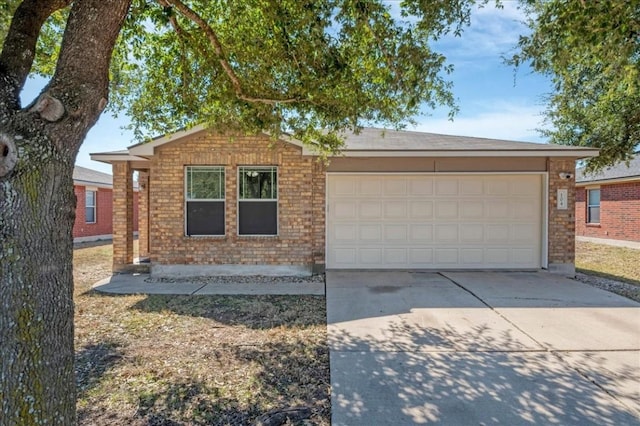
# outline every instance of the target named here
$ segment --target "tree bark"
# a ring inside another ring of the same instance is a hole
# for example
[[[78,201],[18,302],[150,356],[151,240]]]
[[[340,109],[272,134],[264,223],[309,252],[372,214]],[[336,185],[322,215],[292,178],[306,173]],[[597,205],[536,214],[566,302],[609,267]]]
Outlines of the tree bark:
[[[24,1],[14,17],[0,57],[0,187],[0,425],[73,425],[76,420],[73,332],[73,321],[72,230],[75,217],[75,202],[72,175],[76,155],[87,132],[95,123],[107,102],[109,65],[113,48],[131,0],[77,0],[73,4],[66,28],[55,75],[36,102],[27,109],[20,109],[17,97],[33,60],[34,34],[38,34],[43,21],[42,10],[54,11],[68,1]],[[13,59],[18,52],[26,52],[20,61]]]

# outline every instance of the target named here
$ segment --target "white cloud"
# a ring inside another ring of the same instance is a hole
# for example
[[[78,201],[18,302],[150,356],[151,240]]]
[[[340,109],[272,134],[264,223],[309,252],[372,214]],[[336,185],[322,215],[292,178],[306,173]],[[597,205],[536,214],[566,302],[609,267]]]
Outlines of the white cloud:
[[[492,104],[492,109],[486,109],[475,114],[455,117],[453,121],[438,117],[425,117],[419,120],[419,124],[412,130],[453,135],[482,137],[499,139],[536,142],[545,142],[536,130],[544,126],[540,107],[499,102]]]

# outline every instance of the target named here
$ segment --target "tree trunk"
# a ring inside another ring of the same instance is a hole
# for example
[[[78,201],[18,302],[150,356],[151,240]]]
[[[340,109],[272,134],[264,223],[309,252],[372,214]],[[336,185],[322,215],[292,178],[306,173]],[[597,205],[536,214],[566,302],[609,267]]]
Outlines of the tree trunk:
[[[73,158],[61,158],[50,152],[50,142],[30,135],[18,142],[16,148],[31,156],[30,167],[0,181],[0,304],[0,357],[2,364],[0,379],[2,425],[30,425],[53,424],[71,425],[75,423],[75,403],[73,328],[72,230],[75,213],[75,202],[72,177]],[[0,131],[5,134],[15,134],[15,129],[2,126]]]
[[[73,3],[67,22],[54,77],[33,104],[23,109],[17,97],[30,70],[41,25],[52,12],[68,4],[70,0],[23,0],[15,14],[0,56],[0,425],[74,425],[76,420],[73,331],[74,315],[72,261],[73,249],[72,230],[75,217],[75,201],[72,176],[76,155],[89,129],[94,125],[107,102],[109,65],[114,44],[132,0],[78,0]]]

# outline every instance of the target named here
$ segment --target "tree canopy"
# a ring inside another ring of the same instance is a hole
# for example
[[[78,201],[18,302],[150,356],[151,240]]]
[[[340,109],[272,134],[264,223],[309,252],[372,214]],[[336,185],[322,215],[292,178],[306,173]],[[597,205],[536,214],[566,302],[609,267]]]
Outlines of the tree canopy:
[[[339,132],[374,122],[387,126],[401,127],[424,106],[443,105],[456,112],[445,57],[431,48],[432,41],[450,32],[459,33],[468,22],[472,6],[489,0],[403,0],[392,15],[389,3],[378,0],[10,0],[0,3],[0,152],[0,315],[0,410],[3,424],[75,424],[73,317],[72,234],[75,202],[72,175],[76,155],[86,135],[106,107],[129,114],[139,138],[205,122],[223,129],[252,132],[267,131],[276,136],[287,131],[324,154],[340,149]],[[21,106],[20,93],[32,72],[48,77],[48,83],[31,105]]]
[[[543,131],[552,143],[600,148],[600,156],[589,160],[587,167],[594,170],[632,158],[640,143],[640,0],[620,0],[593,1],[577,0],[528,0],[522,2],[528,17],[527,22],[532,31],[529,35],[519,37],[519,53],[511,57],[511,63],[518,65],[528,61],[535,71],[549,75],[556,89],[548,97],[548,106],[545,114],[549,127]]]
[[[481,0],[421,2],[413,0],[400,2],[400,16],[392,15],[389,3],[367,0],[288,0],[284,1],[250,0],[185,1],[181,0],[134,0],[121,31],[111,62],[109,109],[116,114],[125,112],[131,119],[135,136],[142,139],[204,122],[231,130],[267,131],[275,136],[285,131],[325,152],[333,152],[341,146],[336,134],[343,129],[355,130],[364,124],[375,123],[392,127],[403,127],[425,107],[446,106],[453,117],[456,107],[447,75],[452,70],[444,56],[431,48],[432,42],[450,32],[459,34],[469,21],[471,8]],[[53,75],[68,12],[62,9],[52,14],[44,26],[38,42],[33,71],[45,76]]]

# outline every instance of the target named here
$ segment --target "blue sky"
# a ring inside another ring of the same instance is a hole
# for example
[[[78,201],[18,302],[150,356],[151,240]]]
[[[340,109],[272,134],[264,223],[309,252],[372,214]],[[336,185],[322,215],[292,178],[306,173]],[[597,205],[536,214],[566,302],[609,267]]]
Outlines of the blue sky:
[[[521,68],[514,75],[514,70],[503,63],[502,56],[508,56],[517,42],[518,36],[528,30],[521,22],[524,17],[516,7],[517,1],[503,1],[504,9],[496,9],[491,6],[473,11],[471,26],[465,29],[462,37],[449,36],[438,41],[434,46],[436,50],[442,52],[455,67],[454,72],[449,77],[454,83],[453,91],[460,109],[453,122],[449,121],[445,109],[432,110],[429,116],[417,117],[418,125],[409,129],[428,132],[538,142],[545,142],[534,129],[542,127],[543,95],[551,91],[551,86],[547,78],[530,72],[527,68]],[[115,119],[106,112],[91,130],[81,148],[75,164],[109,173],[112,166],[90,160],[89,153],[123,149],[133,143],[133,135],[120,128],[128,123],[125,116]],[[42,79],[29,80],[22,95],[23,105],[30,103],[45,83]],[[397,2],[389,1],[393,9]]]

